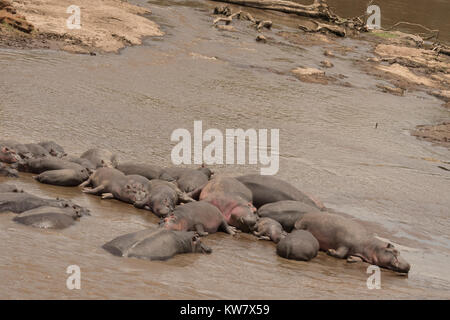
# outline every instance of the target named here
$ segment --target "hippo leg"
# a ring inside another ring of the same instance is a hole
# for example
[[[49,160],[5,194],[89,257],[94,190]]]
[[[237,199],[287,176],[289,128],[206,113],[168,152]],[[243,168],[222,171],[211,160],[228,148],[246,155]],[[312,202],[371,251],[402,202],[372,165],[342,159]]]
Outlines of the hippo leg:
[[[114,195],[111,193],[103,193],[101,197],[103,199],[114,199]]]
[[[97,194],[103,190],[104,190],[105,186],[101,185],[97,187],[92,189],[88,188],[85,188],[81,191],[84,193],[93,194]]]
[[[196,232],[201,236],[207,236],[208,234],[208,232],[206,232],[205,233],[204,228],[202,224],[196,224],[194,227]]]
[[[228,224],[225,220],[224,220],[221,225],[220,228],[227,233],[231,235],[235,235],[236,233],[236,228],[229,225]]]
[[[340,247],[337,250],[333,249],[328,249],[327,254],[333,257],[343,259],[345,258],[349,250],[347,247],[342,247],[344,246]]]
[[[348,264],[349,263],[354,263],[361,262],[364,260],[360,257],[356,256],[352,255],[353,256],[349,256],[347,259]]]
[[[91,178],[89,178],[89,179],[85,181],[79,185],[80,188],[84,188],[89,185],[91,184]]]
[[[264,240],[271,241],[272,239],[268,236],[264,236],[260,235],[262,236],[257,236],[257,240]]]
[[[181,190],[177,188],[176,190],[179,201],[180,202],[185,203],[194,202],[197,200],[195,200],[187,194],[186,193],[181,191]]]

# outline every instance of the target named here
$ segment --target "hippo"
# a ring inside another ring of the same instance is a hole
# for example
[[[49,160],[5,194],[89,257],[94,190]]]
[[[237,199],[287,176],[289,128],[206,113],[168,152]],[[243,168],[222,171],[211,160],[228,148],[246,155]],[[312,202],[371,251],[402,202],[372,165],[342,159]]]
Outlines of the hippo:
[[[20,193],[14,192],[5,192],[0,194],[0,213],[9,211],[15,213],[20,213],[40,207],[47,206],[65,208],[71,207],[77,210],[83,215],[89,215],[89,210],[79,206],[68,200],[58,199],[49,199],[41,198],[25,192]]]
[[[46,171],[53,170],[69,169],[76,170],[80,171],[84,169],[81,165],[72,162],[57,158],[51,157],[45,157],[47,158],[29,159],[25,159],[18,162],[18,170],[22,172],[28,172],[38,174],[40,174]]]
[[[153,179],[148,182],[148,194],[146,198],[141,201],[136,201],[134,204],[135,207],[140,208],[145,208],[150,210],[158,216],[163,217],[172,212],[177,204],[180,202],[190,202],[194,201],[192,198],[188,197],[185,193],[181,192],[175,184],[167,181],[157,179]]]
[[[97,168],[104,167],[108,167],[113,168],[116,164],[117,166],[118,159],[117,161],[117,156],[108,150],[104,149],[96,148],[92,148],[83,153],[80,157],[88,160]]]
[[[279,241],[276,248],[276,251],[278,255],[284,258],[289,259],[304,261],[308,261],[312,259],[317,256],[319,249],[319,243],[317,239],[309,232],[304,230],[294,230]]]
[[[302,192],[290,184],[282,180],[272,176],[254,174],[256,175],[245,175],[236,178],[252,191],[253,199],[253,203],[256,208],[258,208],[265,204],[285,200],[293,200],[300,201],[323,210],[324,206],[321,202]]]
[[[114,198],[121,201],[132,204],[139,203],[147,198],[149,191],[149,180],[143,176],[137,175],[126,175],[124,181],[120,184],[116,184],[111,193],[102,193],[102,199],[112,199]],[[120,185],[120,188],[117,187]]]
[[[14,185],[3,183],[1,184],[0,185],[0,193],[11,192],[17,192],[19,193],[24,191],[20,189],[19,189]]]
[[[260,239],[266,240],[270,240],[277,243],[287,234],[283,230],[283,228],[279,222],[270,218],[260,218],[257,222],[253,229],[253,234]]]
[[[62,207],[64,208],[46,206],[42,206],[31,210],[26,211],[17,216],[12,219],[18,223],[37,228],[48,229],[64,229],[74,224],[80,217],[84,215],[83,211],[78,210],[78,208],[70,207]]]
[[[210,169],[202,167],[197,169],[179,168],[166,168],[167,172],[173,176],[176,180],[177,184],[181,191],[189,193],[206,184],[209,180],[212,174]]]
[[[17,154],[19,159],[15,161],[17,161],[21,159],[32,158],[33,154],[29,152],[28,148],[25,145],[13,140],[1,140],[0,143],[0,149],[5,148],[8,150],[12,151],[16,154]]]
[[[218,208],[207,202],[199,201],[197,202],[193,202],[182,205],[175,208],[174,212],[164,219],[161,224],[162,227],[169,230],[186,231],[196,231],[201,236],[205,236],[209,234],[217,232],[219,229],[234,236],[235,231],[228,225]]]
[[[41,183],[60,186],[67,186],[71,187],[80,185],[82,182],[86,181],[89,177],[89,172],[84,168],[80,170],[68,169],[52,170],[46,171],[38,175],[33,177],[33,178]]]
[[[40,146],[47,150],[47,151],[51,156],[58,157],[62,157],[66,155],[64,148],[53,141],[44,141],[37,144],[41,145]]]
[[[221,212],[228,224],[237,228],[245,232],[250,232],[252,227],[256,224],[257,218],[255,213],[256,209],[252,204],[252,193],[246,186],[234,178],[221,176],[213,178],[205,186],[201,187],[190,193],[187,194],[196,199],[198,194],[198,200],[203,200],[216,206]]]
[[[325,212],[321,214],[310,213],[306,214],[295,223],[295,228],[301,230],[308,230],[319,242],[320,246],[320,250],[327,252],[327,254],[334,257],[343,259],[347,258],[349,262],[362,261],[401,273],[408,273],[410,269],[410,264],[401,257],[399,251],[395,249],[393,245],[375,238],[366,228],[359,223],[351,219],[335,214]]]
[[[5,163],[10,164],[17,162],[21,160],[21,158],[19,154],[17,154],[15,150],[5,146],[1,146],[0,144],[0,164],[1,162]]]
[[[162,229],[148,229],[120,236],[102,246],[102,248],[114,255],[124,257],[133,257],[150,260],[167,260],[178,254],[189,253],[205,253],[209,254],[213,251],[200,241],[202,240],[194,232],[178,231],[174,231],[160,228]]]
[[[317,207],[308,205],[303,202],[299,201],[288,200],[285,200],[266,204],[260,207],[257,212],[258,216],[270,218],[275,220],[279,222],[285,231],[290,232],[294,229],[295,222],[305,214],[311,212],[321,212]]]
[[[168,181],[174,181],[174,179],[167,173],[165,169],[157,166],[146,164],[140,163],[127,162],[123,163],[116,164],[116,169],[122,172],[127,175],[140,175],[148,179],[148,180],[157,179]]]
[[[10,167],[11,166],[4,165],[4,164],[0,162],[0,176],[10,177],[13,178],[17,178],[19,177],[18,172],[17,170]]]
[[[66,155],[61,158],[61,159],[67,161],[78,164],[79,165],[86,169],[91,173],[92,173],[95,171],[96,167],[92,162],[87,159],[78,157],[70,156],[71,155]]]
[[[50,154],[45,148],[38,144],[34,143],[29,143],[31,144],[24,144],[24,145],[28,152],[29,153],[31,154],[33,158],[40,158],[50,156]]]

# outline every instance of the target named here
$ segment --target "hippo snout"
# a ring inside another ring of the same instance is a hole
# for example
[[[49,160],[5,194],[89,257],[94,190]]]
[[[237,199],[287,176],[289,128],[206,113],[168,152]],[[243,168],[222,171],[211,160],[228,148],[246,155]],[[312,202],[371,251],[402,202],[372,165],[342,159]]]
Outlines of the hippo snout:
[[[255,215],[248,215],[241,218],[242,223],[249,227],[251,230],[256,225],[257,221],[257,216]]]
[[[397,257],[397,261],[394,265],[395,271],[402,273],[408,273],[410,269],[411,266],[410,265],[406,260],[399,256]]]

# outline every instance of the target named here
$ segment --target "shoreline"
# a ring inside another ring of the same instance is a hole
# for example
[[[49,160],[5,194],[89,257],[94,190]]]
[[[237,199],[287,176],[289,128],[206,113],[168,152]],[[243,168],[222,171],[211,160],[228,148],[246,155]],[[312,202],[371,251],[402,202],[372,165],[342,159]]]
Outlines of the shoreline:
[[[158,25],[146,17],[151,14],[150,10],[129,3],[121,0],[109,0],[99,1],[79,0],[76,5],[80,8],[80,29],[69,29],[66,25],[66,21],[72,14],[66,11],[73,3],[69,0],[43,0],[37,3],[22,0],[18,1],[0,0],[0,17],[7,16],[0,25],[0,47],[6,47],[20,49],[52,49],[81,54],[108,53],[118,53],[120,49],[129,46],[142,44],[143,37],[162,36],[163,34]],[[17,28],[17,23],[31,26],[25,32]]]
[[[310,20],[295,15],[248,7],[240,5],[209,2],[206,7],[211,8],[209,13],[214,19],[213,25],[221,32],[232,33],[242,27],[242,23],[236,21],[240,20],[255,25],[255,40],[268,45],[275,45],[270,36],[266,39],[264,32],[265,27],[258,24],[270,21],[269,30],[274,23],[277,33],[289,43],[305,46],[320,46],[324,51],[322,65],[317,68],[297,68],[290,71],[300,81],[326,85],[348,85],[344,80],[329,76],[328,70],[333,70],[333,52],[325,48],[332,44],[335,51],[351,49],[340,43],[341,38],[371,43],[370,48],[361,56],[352,58],[354,68],[379,79],[385,80],[388,84],[379,86],[377,90],[397,96],[404,96],[406,92],[420,91],[442,100],[444,109],[450,110],[450,58],[447,54],[439,53],[435,46],[418,36],[397,31],[374,30],[366,32],[347,24],[339,27],[338,34],[332,24],[321,24],[326,30],[313,30]],[[61,50],[77,54],[118,53],[127,46],[141,45],[144,38],[164,35],[160,27],[149,18],[151,10],[120,0],[91,1],[83,0],[78,2],[81,12],[81,30],[71,30],[66,27],[66,19],[71,15],[65,12],[71,4],[69,0],[44,0],[36,4],[23,0],[13,2],[11,6],[5,8],[5,4],[11,4],[9,0],[0,0],[0,14],[5,11],[23,24],[30,24],[31,32],[23,32],[10,25],[0,24],[0,47],[19,49],[46,49]],[[439,139],[429,138],[437,145],[449,147],[450,133],[447,126],[440,126],[441,130]],[[415,136],[428,135],[419,126],[410,131]],[[286,31],[287,26],[297,31]],[[415,134],[418,130],[422,131],[420,135]]]

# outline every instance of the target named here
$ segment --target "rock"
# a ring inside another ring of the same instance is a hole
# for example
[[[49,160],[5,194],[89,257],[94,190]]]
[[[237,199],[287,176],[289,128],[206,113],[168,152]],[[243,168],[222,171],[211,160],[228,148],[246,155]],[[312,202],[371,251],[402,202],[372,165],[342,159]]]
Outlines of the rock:
[[[266,43],[267,41],[266,37],[262,35],[258,35],[256,38],[256,41],[259,42]]]
[[[324,53],[325,56],[331,57],[335,57],[335,55],[332,51],[328,50],[325,50]]]
[[[379,84],[377,84],[377,87],[381,89],[384,92],[389,93],[400,96],[403,96],[405,91],[404,89],[396,87],[392,87]]]
[[[16,10],[13,8],[9,2],[4,0],[0,0],[0,23],[6,24],[11,26],[14,28],[26,33],[30,33],[34,30],[34,26],[26,21],[25,17],[16,14]]]
[[[325,60],[320,62],[321,66],[326,68],[330,68],[334,67],[333,62],[332,64],[329,60]]]
[[[318,69],[312,68],[308,68],[300,67],[292,70],[290,71],[296,75],[301,76],[305,76],[320,75],[324,75],[325,73],[325,72]]]
[[[450,90],[437,90],[439,91],[434,91],[430,92],[430,94],[445,101],[446,102],[450,102]]]

